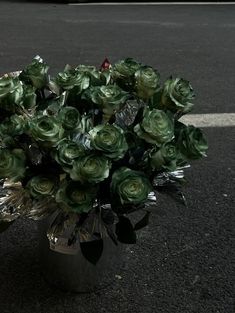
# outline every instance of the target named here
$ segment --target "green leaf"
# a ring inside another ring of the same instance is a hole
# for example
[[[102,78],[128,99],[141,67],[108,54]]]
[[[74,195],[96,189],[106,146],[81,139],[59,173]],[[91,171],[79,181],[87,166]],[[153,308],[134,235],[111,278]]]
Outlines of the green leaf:
[[[103,250],[103,239],[100,238],[100,239],[88,242],[84,242],[80,243],[80,245],[82,253],[87,260],[91,263],[95,265],[96,265],[100,258],[102,254]]]
[[[136,243],[136,234],[134,230],[133,226],[128,218],[123,216],[119,216],[119,221],[116,225],[116,233],[118,241],[128,244],[132,244]]]
[[[67,99],[68,95],[68,91],[64,91],[61,95],[58,102],[60,106],[61,107],[65,106]]]
[[[134,229],[135,231],[143,228],[149,224],[149,221],[150,213],[151,212],[147,211],[143,218],[138,222],[135,224]]]
[[[149,105],[150,109],[155,109],[153,108],[160,109],[160,105],[162,93],[162,90],[157,91],[152,97],[151,97],[149,101]]]
[[[58,84],[55,83],[57,82],[55,82],[51,80],[50,80],[48,84],[48,86],[50,90],[50,91],[59,96],[60,94],[60,88]]]

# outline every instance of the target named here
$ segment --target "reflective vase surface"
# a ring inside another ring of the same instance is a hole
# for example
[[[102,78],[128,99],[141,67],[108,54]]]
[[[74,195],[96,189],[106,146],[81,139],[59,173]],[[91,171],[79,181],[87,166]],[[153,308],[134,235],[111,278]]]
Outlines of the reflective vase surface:
[[[123,265],[123,256],[124,254],[123,245],[119,244],[117,247],[108,236],[103,239],[104,245],[103,254],[95,266],[86,259],[83,255],[80,249],[79,249],[77,254],[73,255],[56,252],[50,249],[49,241],[46,234],[52,218],[48,218],[39,222],[39,227],[38,225],[40,240],[39,247],[40,251],[39,251],[42,273],[46,281],[50,284],[62,290],[80,293],[92,292],[97,289],[101,289],[107,286],[113,282],[115,278],[115,275],[119,275]]]

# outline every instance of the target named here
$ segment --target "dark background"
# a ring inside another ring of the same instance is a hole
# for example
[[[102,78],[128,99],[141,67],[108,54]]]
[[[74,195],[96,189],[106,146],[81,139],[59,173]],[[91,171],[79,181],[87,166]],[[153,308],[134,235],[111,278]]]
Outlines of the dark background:
[[[45,283],[40,274],[38,256],[37,224],[27,220],[19,220],[10,229],[0,236],[0,313],[65,313],[103,313],[128,312],[141,313],[233,313],[232,246],[234,195],[234,146],[235,130],[233,126],[225,128],[204,128],[210,147],[207,158],[194,164],[186,173],[189,182],[185,192],[188,203],[188,208],[178,205],[172,200],[160,195],[149,226],[139,233],[138,245],[128,247],[126,253],[126,264],[120,272],[121,279],[114,278],[111,286],[102,291],[86,295],[72,295],[60,292],[51,288]],[[75,65],[80,63],[100,65],[106,56],[113,62],[129,56],[156,67],[160,72],[163,80],[171,74],[181,76],[191,81],[197,95],[196,105],[193,113],[234,113],[234,101],[235,7],[231,5],[181,6],[74,6],[40,3],[1,1],[0,6],[0,74],[23,68],[38,53],[51,67],[51,74],[63,69],[66,62]]]

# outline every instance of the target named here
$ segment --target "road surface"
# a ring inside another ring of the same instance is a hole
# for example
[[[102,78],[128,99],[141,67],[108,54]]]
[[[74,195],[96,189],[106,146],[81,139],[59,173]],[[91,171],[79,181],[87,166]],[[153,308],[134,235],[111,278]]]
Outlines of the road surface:
[[[90,294],[76,295],[65,294],[49,287],[42,279],[39,269],[37,241],[37,227],[35,223],[27,220],[19,220],[6,232],[0,236],[0,313],[117,313],[233,313],[232,248],[232,210],[234,206],[234,184],[235,180],[234,151],[235,126],[232,121],[230,126],[216,125],[204,128],[210,147],[207,158],[193,164],[192,168],[187,171],[188,185],[185,192],[189,207],[187,209],[160,195],[149,226],[139,233],[138,244],[128,248],[126,265],[107,289]],[[112,62],[128,56],[154,66],[160,71],[163,80],[171,74],[179,75],[191,81],[197,95],[197,100],[193,114],[235,113],[235,80],[234,76],[235,60],[235,6],[175,6],[74,6],[39,3],[1,1],[0,6],[0,72],[4,73],[20,69],[30,62],[33,56],[38,54],[50,64],[52,73],[62,70],[66,62],[75,65],[80,63],[100,65],[106,56]]]

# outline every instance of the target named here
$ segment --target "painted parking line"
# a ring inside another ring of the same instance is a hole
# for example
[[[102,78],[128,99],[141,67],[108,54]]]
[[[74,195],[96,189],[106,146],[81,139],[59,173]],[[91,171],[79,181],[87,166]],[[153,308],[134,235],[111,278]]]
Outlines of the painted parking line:
[[[120,2],[101,2],[97,3],[93,2],[87,2],[85,3],[69,3],[68,5],[74,6],[78,5],[79,6],[128,6],[132,5],[145,6],[149,6],[176,5],[235,5],[235,2],[124,2],[126,3]]]
[[[189,114],[182,117],[179,119],[184,123],[193,125],[197,127],[234,127],[235,125],[235,113],[213,113],[209,114]]]

